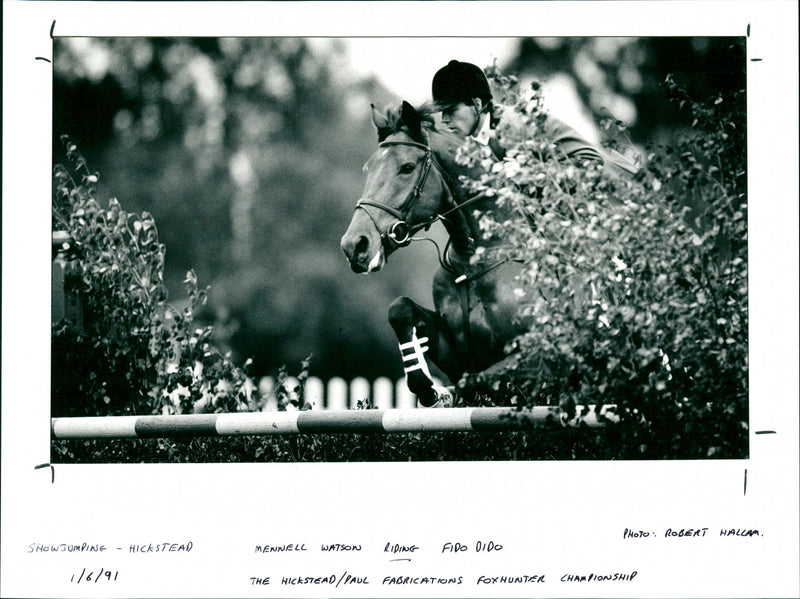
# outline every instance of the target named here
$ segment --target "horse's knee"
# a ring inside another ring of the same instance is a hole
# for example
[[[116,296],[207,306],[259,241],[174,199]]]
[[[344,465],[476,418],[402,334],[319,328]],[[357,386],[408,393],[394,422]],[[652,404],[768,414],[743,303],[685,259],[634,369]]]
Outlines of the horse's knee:
[[[396,299],[390,304],[388,312],[388,318],[390,323],[393,327],[398,326],[406,326],[412,324],[414,317],[414,308],[416,305],[410,298],[402,296]]]

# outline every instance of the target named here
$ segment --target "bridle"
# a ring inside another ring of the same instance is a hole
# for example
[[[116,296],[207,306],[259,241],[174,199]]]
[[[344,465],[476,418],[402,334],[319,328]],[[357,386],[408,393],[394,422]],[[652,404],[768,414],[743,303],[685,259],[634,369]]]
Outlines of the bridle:
[[[416,182],[408,196],[398,209],[381,202],[373,200],[361,199],[357,202],[356,209],[363,209],[375,226],[384,244],[390,241],[400,247],[408,245],[416,233],[423,229],[427,229],[437,220],[453,210],[452,209],[442,214],[436,214],[418,223],[412,224],[407,223],[409,216],[415,204],[420,197],[432,165],[441,177],[450,202],[453,203],[453,195],[451,187],[451,178],[446,172],[438,161],[428,145],[412,141],[393,140],[380,143],[378,147],[384,147],[400,145],[415,147],[425,151],[424,161]],[[382,231],[373,215],[367,210],[366,206],[377,208],[393,216],[398,220]]]
[[[414,235],[422,229],[426,230],[438,220],[454,223],[446,217],[460,210],[463,218],[464,210],[468,205],[487,197],[481,192],[458,204],[452,190],[452,178],[443,168],[428,145],[412,141],[393,140],[380,143],[379,147],[403,145],[419,148],[426,152],[422,168],[413,189],[398,209],[378,201],[361,199],[356,204],[356,210],[361,209],[368,215],[380,236],[381,244],[388,245],[390,242],[401,248],[415,240]],[[445,204],[448,208],[412,225],[407,222],[414,205],[420,196],[430,171],[432,165],[442,179],[447,196]],[[436,246],[440,265],[446,270],[456,275],[455,283],[467,283],[481,277],[509,260],[504,259],[471,275],[461,274],[451,265],[447,263],[446,254],[452,240],[451,235],[444,253],[433,239],[419,238],[431,242]],[[383,232],[376,220],[366,206],[378,208],[398,219]],[[474,243],[470,232],[465,232],[467,241],[471,248]]]

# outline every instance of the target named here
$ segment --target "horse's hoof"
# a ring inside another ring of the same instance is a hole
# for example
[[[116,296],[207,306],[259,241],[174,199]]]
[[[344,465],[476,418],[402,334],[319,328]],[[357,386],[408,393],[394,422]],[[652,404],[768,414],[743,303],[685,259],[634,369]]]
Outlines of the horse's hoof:
[[[426,403],[421,400],[419,402],[422,407],[431,408],[435,408],[452,407],[454,401],[452,391],[448,388],[436,385],[434,385],[431,389],[434,395],[432,403]]]
[[[447,387],[436,387],[435,390],[437,393],[438,399],[437,403],[441,403],[441,407],[452,407],[454,402],[454,398],[453,393],[451,389]]]

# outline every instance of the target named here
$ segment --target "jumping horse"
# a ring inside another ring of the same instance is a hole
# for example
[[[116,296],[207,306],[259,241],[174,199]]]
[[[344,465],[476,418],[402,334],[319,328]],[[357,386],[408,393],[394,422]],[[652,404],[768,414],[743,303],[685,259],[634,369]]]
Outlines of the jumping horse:
[[[500,207],[493,196],[487,194],[469,197],[460,175],[474,176],[477,171],[456,163],[456,152],[464,141],[447,132],[437,130],[429,113],[403,102],[401,109],[379,113],[373,106],[372,118],[378,132],[379,147],[365,165],[366,180],[363,195],[358,201],[350,224],[341,240],[341,246],[354,272],[367,274],[381,270],[390,254],[414,241],[417,233],[440,220],[450,237],[433,280],[434,312],[405,297],[397,298],[389,307],[389,320],[398,340],[403,359],[407,385],[424,407],[447,403],[451,396],[449,389],[435,383],[428,362],[429,358],[454,384],[465,374],[485,378],[509,359],[504,350],[508,342],[527,329],[517,317],[520,299],[515,291],[520,285],[516,281],[522,266],[508,259],[484,258],[504,242],[482,231],[478,224],[482,215],[490,214],[498,221],[511,217],[510,208]]]

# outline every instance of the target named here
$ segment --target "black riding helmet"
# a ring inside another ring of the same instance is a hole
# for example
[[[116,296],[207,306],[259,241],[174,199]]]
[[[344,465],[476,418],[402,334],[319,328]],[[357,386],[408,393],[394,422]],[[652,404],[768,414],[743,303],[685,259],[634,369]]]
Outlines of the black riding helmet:
[[[462,102],[471,104],[473,98],[480,98],[485,106],[492,99],[492,95],[487,78],[482,70],[474,64],[452,60],[435,73],[432,83],[432,97],[437,111],[444,110],[453,105]]]

